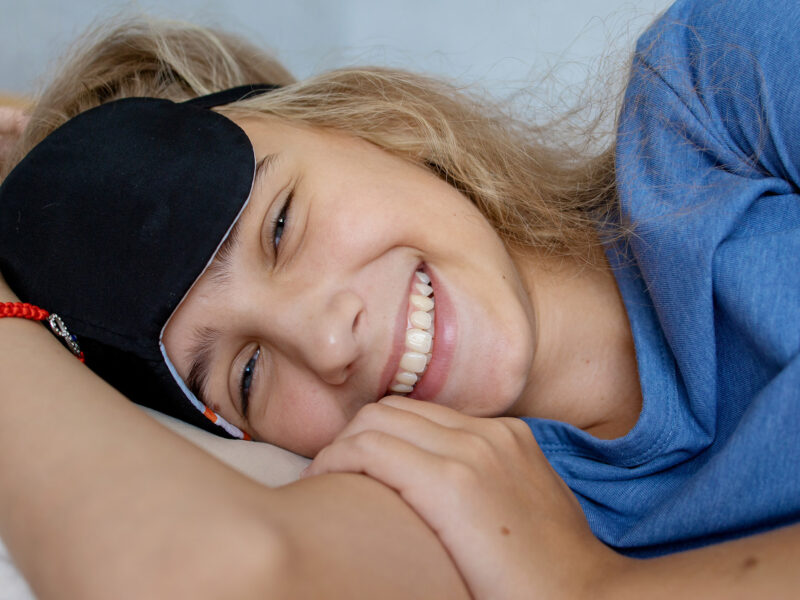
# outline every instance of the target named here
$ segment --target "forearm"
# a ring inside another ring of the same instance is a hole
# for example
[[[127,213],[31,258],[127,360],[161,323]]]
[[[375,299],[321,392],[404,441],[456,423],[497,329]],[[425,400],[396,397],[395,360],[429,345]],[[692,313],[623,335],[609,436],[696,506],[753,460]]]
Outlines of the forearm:
[[[269,597],[318,598],[445,599],[466,599],[470,597],[464,583],[450,558],[436,536],[396,493],[378,482],[360,475],[334,474],[305,479],[275,491],[281,495],[276,501],[282,508],[276,512],[278,536],[284,553],[284,570],[280,578],[281,592]]]
[[[797,557],[800,552],[800,523],[769,532],[698,549],[656,558],[639,560],[620,557],[616,567],[601,584],[596,597],[619,600],[644,598],[653,599],[694,598],[731,600],[738,598],[795,598],[800,585],[800,572],[797,567]]]
[[[461,579],[436,537],[394,492],[374,481],[354,476],[320,477],[275,490],[262,487],[225,466],[156,423],[81,365],[40,324],[14,319],[0,320],[0,390],[0,534],[39,597],[264,597],[467,597]],[[0,302],[13,299],[0,293]]]
[[[41,325],[14,319],[0,320],[0,381],[2,385],[0,432],[0,534],[39,597],[109,597],[109,590],[118,588],[112,596],[144,597],[159,586],[180,596],[206,577],[209,590],[224,591],[217,569],[247,570],[248,564],[237,565],[224,554],[215,555],[212,549],[250,545],[254,557],[265,559],[271,551],[267,525],[258,512],[262,489],[162,428],[100,381],[56,342]],[[193,579],[184,578],[187,564],[196,565]],[[243,559],[233,551],[230,558]]]

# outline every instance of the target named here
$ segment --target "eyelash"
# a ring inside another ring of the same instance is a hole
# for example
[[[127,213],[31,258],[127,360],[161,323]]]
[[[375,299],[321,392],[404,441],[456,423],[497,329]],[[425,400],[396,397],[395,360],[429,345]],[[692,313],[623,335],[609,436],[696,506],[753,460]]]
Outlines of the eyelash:
[[[252,384],[256,362],[260,354],[260,349],[257,349],[247,362],[242,371],[239,388],[242,414],[246,420],[249,407],[249,395]],[[279,244],[289,220],[288,217],[291,204],[293,198],[294,190],[292,189],[287,196],[286,200],[277,216],[273,220],[270,228],[273,251],[277,254]]]
[[[277,254],[279,244],[289,220],[289,213],[294,193],[294,188],[288,194],[286,200],[277,216],[273,220],[271,224],[271,235],[273,250]],[[280,228],[280,235],[278,232],[278,228]]]
[[[260,354],[260,349],[257,349],[247,363],[243,369],[240,381],[240,390],[241,408],[243,416],[246,420],[249,407],[249,394],[252,383],[256,362]]]

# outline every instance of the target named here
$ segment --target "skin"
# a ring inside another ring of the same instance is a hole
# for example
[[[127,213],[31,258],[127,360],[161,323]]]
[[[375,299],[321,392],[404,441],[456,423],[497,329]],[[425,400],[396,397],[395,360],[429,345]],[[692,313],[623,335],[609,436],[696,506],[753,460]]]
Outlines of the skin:
[[[182,376],[188,376],[194,332],[211,321],[221,327],[206,393],[217,411],[255,437],[316,457],[305,476],[347,472],[363,473],[391,487],[430,526],[447,549],[474,597],[525,597],[533,585],[549,596],[579,597],[591,590],[619,557],[593,537],[578,503],[544,458],[527,426],[518,420],[489,418],[509,414],[566,419],[597,434],[622,435],[634,424],[641,403],[632,340],[621,299],[610,273],[519,251],[510,252],[476,208],[456,190],[430,173],[355,138],[264,119],[239,122],[253,143],[257,159],[275,154],[268,177],[260,178],[239,223],[238,243],[226,254],[229,274],[222,284],[215,268],[203,275],[171,319],[163,339],[168,353]],[[445,385],[431,398],[383,397],[397,323],[405,320],[410,281],[420,265],[432,276],[437,307],[436,338],[433,354],[453,350]],[[259,361],[253,381],[249,422],[237,409],[241,368],[257,350]],[[269,228],[291,192],[293,203],[275,254]],[[531,578],[530,563],[542,569]]]
[[[39,597],[269,597],[466,597],[466,591],[436,539],[443,540],[469,585],[471,597],[624,598],[713,598],[794,597],[800,582],[793,558],[800,543],[800,525],[643,562],[618,556],[593,539],[570,492],[550,468],[531,436],[518,420],[474,418],[436,404],[392,397],[364,407],[313,464],[317,473],[348,470],[368,473],[370,478],[334,474],[311,478],[276,490],[262,489],[151,421],[79,363],[39,325],[19,319],[3,319],[0,340],[3,419],[0,428],[0,534]],[[0,301],[17,301],[0,276]],[[407,509],[406,502],[430,524],[436,536]]]
[[[5,417],[0,423],[0,536],[37,598],[125,599],[156,598],[403,598],[460,599],[469,597],[459,575],[436,536],[393,491],[373,479],[347,474],[325,475],[273,489],[261,485],[234,470],[154,421],[73,357],[45,327],[31,320],[0,318],[0,387],[0,406]],[[0,277],[0,302],[18,301]]]
[[[9,100],[0,96],[0,165],[4,161],[11,152],[13,145],[22,133],[29,119],[21,106],[4,106],[3,103]]]
[[[198,330],[213,323],[219,330],[204,399],[216,412],[254,437],[311,457],[331,442],[361,408],[385,396],[387,374],[399,314],[405,319],[411,279],[420,265],[434,276],[434,292],[450,299],[450,326],[434,335],[433,357],[453,351],[443,388],[426,400],[474,416],[526,415],[562,419],[602,435],[623,435],[636,421],[640,400],[632,340],[624,310],[611,275],[528,253],[510,252],[480,213],[463,195],[431,173],[350,136],[295,126],[278,119],[238,120],[253,143],[257,159],[276,154],[268,175],[260,180],[239,220],[239,242],[229,254],[230,275],[224,283],[207,270],[169,321],[163,339],[168,355],[184,380],[190,371],[192,347]],[[249,419],[245,419],[240,406],[241,371],[258,349],[259,353],[251,385]],[[276,255],[269,227],[292,191],[291,207]]]
[[[403,503],[413,497],[401,490],[402,499],[372,478],[327,474],[274,490],[258,486],[149,419],[77,361],[42,326],[18,319],[3,319],[0,340],[3,419],[0,423],[0,535],[38,597],[123,598],[159,597],[236,598],[286,597],[295,598],[418,597],[445,598],[482,597],[475,589],[467,592],[431,531]],[[466,487],[454,496],[479,506],[486,500],[478,496],[500,484],[499,493],[529,492],[536,507],[536,553],[528,556],[520,549],[521,532],[504,517],[507,535],[489,518],[486,528],[469,528],[478,562],[504,586],[487,597],[606,598],[793,598],[800,583],[794,559],[800,542],[800,525],[687,552],[644,561],[620,557],[598,543],[582,539],[585,526],[562,482],[553,476],[528,435],[525,469],[533,469],[538,484],[515,489],[500,480],[487,481],[488,472],[476,473],[477,487],[450,465],[448,483]],[[505,441],[492,446],[489,463],[501,460],[516,438],[503,435]],[[491,548],[517,550],[511,563],[503,563],[483,546],[487,541]],[[0,301],[17,301],[0,277]],[[415,403],[451,413],[434,418],[468,417],[432,404]],[[482,424],[503,424],[500,419],[474,419]],[[554,576],[566,586],[554,586]],[[528,477],[514,477],[520,485]]]

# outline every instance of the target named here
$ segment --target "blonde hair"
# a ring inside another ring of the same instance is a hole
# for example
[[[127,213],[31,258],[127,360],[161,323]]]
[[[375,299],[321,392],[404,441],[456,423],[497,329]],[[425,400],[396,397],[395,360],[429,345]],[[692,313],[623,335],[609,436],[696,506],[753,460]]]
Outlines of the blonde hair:
[[[243,84],[257,82],[282,84],[282,89],[218,109],[222,113],[243,116],[266,114],[311,126],[344,131],[432,171],[471,199],[509,246],[540,250],[551,255],[576,257],[593,266],[602,263],[601,241],[624,234],[618,221],[612,144],[592,151],[598,137],[596,121],[582,129],[582,136],[566,135],[562,120],[533,125],[513,116],[506,105],[458,89],[454,84],[408,72],[382,68],[340,69],[296,83],[280,64],[241,38],[219,31],[181,23],[137,19],[90,31],[37,101],[30,122],[7,169],[66,119],[101,103],[128,96],[149,96],[180,100]]]

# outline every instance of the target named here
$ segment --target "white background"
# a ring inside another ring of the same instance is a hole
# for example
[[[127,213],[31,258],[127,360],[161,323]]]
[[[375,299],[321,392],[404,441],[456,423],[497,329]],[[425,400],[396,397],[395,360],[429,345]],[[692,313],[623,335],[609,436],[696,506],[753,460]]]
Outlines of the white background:
[[[608,54],[608,49],[628,50],[637,35],[670,0],[521,0],[513,1],[445,0],[406,0],[402,2],[381,2],[377,0],[145,0],[131,1],[69,0],[0,0],[0,90],[31,94],[69,44],[90,24],[118,13],[144,13],[220,26],[239,33],[270,49],[299,78],[328,68],[353,64],[395,65],[454,78],[465,83],[478,82],[501,96],[532,83],[555,64],[559,67],[558,78],[568,83],[580,81],[599,56]]]

